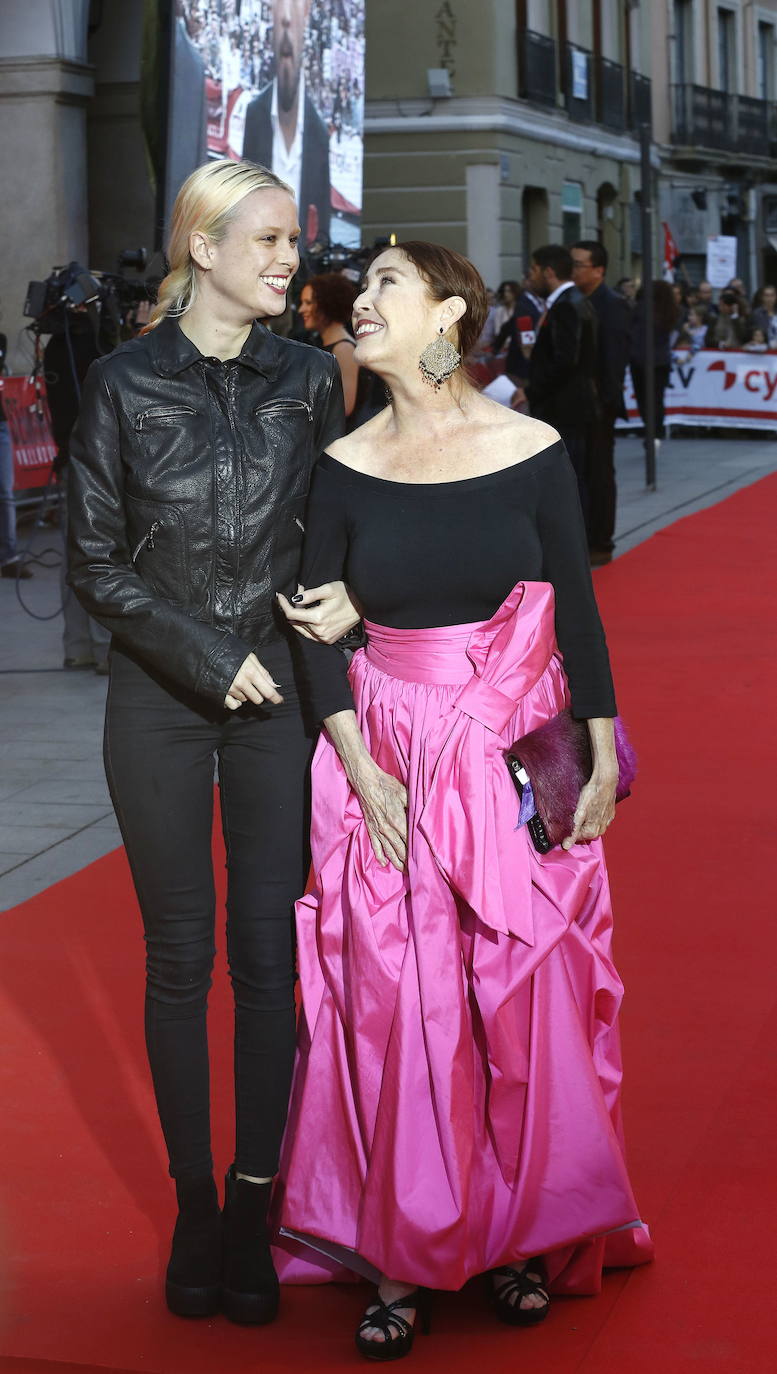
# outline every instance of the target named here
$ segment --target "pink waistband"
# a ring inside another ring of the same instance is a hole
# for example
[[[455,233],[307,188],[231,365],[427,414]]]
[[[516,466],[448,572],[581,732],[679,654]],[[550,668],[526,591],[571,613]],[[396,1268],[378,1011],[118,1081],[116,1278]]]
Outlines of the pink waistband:
[[[365,621],[367,636],[366,661],[391,677],[417,684],[464,687],[454,701],[459,712],[501,735],[516,710],[517,704],[539,681],[558,652],[555,639],[553,589],[548,583],[517,583],[489,621],[448,626],[399,630]]]
[[[465,683],[473,676],[473,665],[467,655],[467,649],[474,633],[483,629],[490,622],[473,622],[468,624],[414,629],[396,629],[364,620],[368,642],[365,651],[368,661],[381,671],[405,681],[438,685],[456,685]]]

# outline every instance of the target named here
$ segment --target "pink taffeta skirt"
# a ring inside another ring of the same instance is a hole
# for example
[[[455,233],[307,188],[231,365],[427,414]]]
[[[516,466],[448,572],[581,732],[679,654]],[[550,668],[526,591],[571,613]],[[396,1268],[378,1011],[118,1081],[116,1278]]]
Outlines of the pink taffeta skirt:
[[[625,1166],[619,1108],[621,1065],[617,1020],[623,989],[611,960],[611,905],[601,841],[537,855],[524,828],[517,829],[518,798],[503,757],[506,746],[569,704],[566,680],[555,640],[553,590],[547,583],[520,583],[487,623],[410,631],[367,624],[368,647],[355,655],[349,669],[358,720],[373,759],[408,788],[408,857],[405,873],[377,863],[357,800],[328,737],[322,735],[313,764],[312,883],[296,907],[303,1010],[294,1085],[276,1202],[281,1277],[288,1282],[322,1281],[344,1270],[452,1290],[495,1266],[543,1254],[553,1292],[596,1293],[604,1265],[636,1265],[652,1258],[651,1238],[638,1213]]]

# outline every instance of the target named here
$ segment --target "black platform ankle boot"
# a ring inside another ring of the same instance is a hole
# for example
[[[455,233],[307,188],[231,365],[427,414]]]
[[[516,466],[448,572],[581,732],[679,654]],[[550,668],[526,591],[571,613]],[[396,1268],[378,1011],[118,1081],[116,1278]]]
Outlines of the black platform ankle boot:
[[[211,1174],[192,1180],[175,1180],[179,1212],[174,1232],[170,1260],[167,1269],[165,1291],[167,1306],[171,1312],[184,1317],[208,1317],[219,1311],[221,1300],[222,1240],[222,1222],[215,1182]]]
[[[279,1303],[279,1286],[270,1251],[267,1217],[272,1185],[268,1183],[259,1184],[236,1178],[233,1166],[226,1175],[224,1218],[224,1252],[222,1310],[229,1319],[239,1323],[262,1324],[272,1321],[277,1314]]]

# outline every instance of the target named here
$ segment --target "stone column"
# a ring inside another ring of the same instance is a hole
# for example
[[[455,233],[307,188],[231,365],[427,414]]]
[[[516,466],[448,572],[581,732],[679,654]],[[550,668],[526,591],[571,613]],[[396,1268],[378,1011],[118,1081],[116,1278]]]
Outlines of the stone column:
[[[86,123],[86,107],[93,93],[92,72],[86,61],[89,0],[4,0],[0,8],[0,168],[0,221],[6,250],[0,258],[0,328],[8,335],[10,371],[25,371],[32,356],[28,336],[18,337],[25,322],[22,312],[28,281],[44,279],[54,266],[76,259],[88,266]]]

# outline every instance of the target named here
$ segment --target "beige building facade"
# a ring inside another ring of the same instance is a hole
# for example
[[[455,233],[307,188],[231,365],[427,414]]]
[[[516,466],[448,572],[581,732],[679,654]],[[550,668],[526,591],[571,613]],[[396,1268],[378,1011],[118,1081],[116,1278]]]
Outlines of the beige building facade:
[[[752,292],[763,281],[777,282],[777,0],[666,0],[651,6],[653,29],[654,136],[661,166],[660,189],[660,218],[668,223],[682,255],[684,269],[694,282],[703,274],[708,235],[725,234],[738,238],[738,273]]]
[[[525,0],[421,0],[412,7],[412,38],[406,0],[367,1],[367,85],[364,238],[394,230],[401,236],[433,237],[471,256],[490,285],[520,274],[533,246],[549,241],[601,236],[611,251],[613,278],[633,273],[638,246],[633,209],[640,179],[638,125],[650,117],[651,6],[608,0]],[[450,93],[441,95],[438,69],[448,73]]]
[[[367,38],[364,241],[388,233],[440,240],[472,257],[490,286],[521,273],[534,246],[551,240],[601,237],[611,255],[610,281],[641,271],[639,128],[652,113],[657,267],[660,271],[661,221],[669,223],[691,281],[703,276],[707,236],[727,232],[739,241],[738,270],[751,290],[763,280],[777,281],[777,0],[366,0]],[[11,367],[25,371],[32,357],[22,309],[27,280],[44,278],[53,266],[76,259],[93,268],[113,269],[121,249],[155,245],[160,230],[141,119],[144,0],[2,0],[0,7],[0,99],[4,135],[0,152],[3,239],[14,248],[0,259],[0,327],[9,337]]]
[[[519,274],[534,245],[550,239],[601,238],[611,254],[610,279],[641,272],[639,127],[652,113],[655,214],[655,261],[661,270],[664,221],[682,252],[682,270],[693,283],[704,274],[707,237],[723,233],[738,239],[738,270],[751,290],[764,280],[777,280],[777,0],[437,0],[384,0],[368,3],[368,57],[364,237],[389,232],[438,238],[472,257],[490,284]],[[448,90],[433,73],[442,67],[449,75]]]

